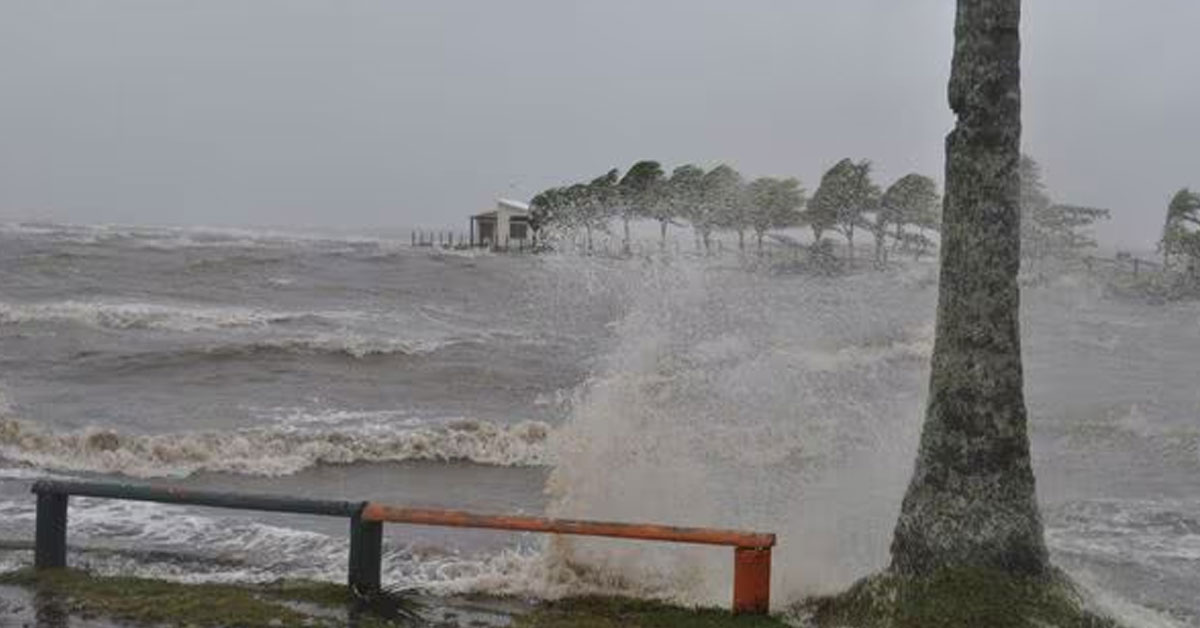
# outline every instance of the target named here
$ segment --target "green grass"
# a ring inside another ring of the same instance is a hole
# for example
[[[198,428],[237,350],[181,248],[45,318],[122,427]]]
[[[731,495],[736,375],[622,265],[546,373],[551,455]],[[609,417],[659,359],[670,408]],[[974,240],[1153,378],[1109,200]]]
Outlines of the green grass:
[[[383,595],[363,605],[345,586],[289,579],[261,585],[188,584],[140,578],[98,576],[76,570],[19,571],[0,575],[0,583],[38,590],[40,600],[51,599],[64,612],[77,617],[98,617],[128,624],[206,628],[275,628],[307,625],[316,628],[345,628],[351,608],[367,610],[351,624],[359,628],[383,628],[389,626],[438,626],[446,623],[418,620],[405,623],[421,607],[406,594]],[[681,607],[626,598],[582,597],[538,604],[513,610],[513,628],[780,628],[786,625],[775,618],[760,616],[734,616],[725,610]],[[401,618],[394,622],[381,616]]]
[[[787,625],[774,618],[764,616],[732,615],[728,611],[713,609],[691,609],[654,602],[612,597],[580,597],[541,604],[528,614],[516,618],[512,628],[781,628]]]
[[[1118,628],[1117,624],[1086,609],[1080,596],[1065,576],[1058,574],[1041,578],[1021,578],[984,570],[957,569],[944,571],[928,578],[909,578],[885,573],[862,580],[846,592],[838,595],[811,599],[800,604],[795,611],[816,627],[895,628],[956,628],[970,626],[993,628],[1027,628],[1033,626],[1052,626],[1056,628]]]
[[[303,581],[284,581],[260,585],[187,584],[131,577],[102,577],[75,570],[40,571],[24,570],[0,575],[0,584],[15,585],[37,590],[42,601],[53,600],[64,612],[80,617],[96,617],[142,625],[185,626],[203,628],[278,628],[282,626],[345,627],[345,618],[358,602],[345,586]],[[377,628],[407,625],[369,614],[359,618],[356,625],[362,628]],[[305,612],[305,603],[317,610],[344,612]]]

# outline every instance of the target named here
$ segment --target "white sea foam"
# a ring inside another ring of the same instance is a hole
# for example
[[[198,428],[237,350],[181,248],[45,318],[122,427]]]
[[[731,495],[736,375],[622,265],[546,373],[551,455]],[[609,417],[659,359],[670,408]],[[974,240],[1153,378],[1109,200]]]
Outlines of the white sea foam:
[[[542,422],[527,421],[507,426],[469,419],[441,425],[399,429],[387,424],[365,425],[347,431],[280,427],[217,432],[188,432],[150,435],[124,433],[96,428],[69,432],[54,432],[17,419],[1,419],[0,424],[0,458],[54,471],[118,473],[138,477],[184,477],[200,471],[228,472],[251,475],[276,476],[292,474],[315,465],[414,460],[461,460],[501,466],[527,466],[547,464],[548,458],[545,443],[551,428]]]
[[[50,473],[40,469],[23,467],[17,468],[0,468],[0,480],[5,480],[26,481],[43,479],[68,481],[78,479],[73,476]]]
[[[189,352],[213,356],[253,354],[259,352],[274,352],[302,354],[341,354],[355,358],[363,358],[394,355],[426,355],[470,340],[455,338],[432,338],[405,340],[394,338],[373,336],[344,330],[336,332],[320,332],[308,335],[276,338],[259,338],[243,342],[233,340],[218,344],[205,346],[198,350]]]
[[[131,573],[180,581],[199,582],[250,582],[271,580],[286,576],[333,580],[344,575],[346,540],[317,532],[261,523],[245,516],[211,515],[181,506],[114,500],[74,498],[71,504],[71,531],[76,542],[90,550],[78,553],[73,562],[85,568],[93,568],[99,573],[127,575]],[[31,500],[17,502],[0,502],[0,510],[10,522],[33,522],[35,515]]]
[[[1184,500],[1154,499],[1133,500],[1100,499],[1070,504],[1056,518],[1056,522],[1047,528],[1048,544],[1057,551],[1113,562],[1152,565],[1167,571],[1175,571],[1178,566],[1190,572],[1200,572],[1196,565],[1200,560],[1200,508],[1195,502]]]
[[[353,312],[277,312],[244,308],[126,302],[84,301],[56,301],[20,304],[0,302],[0,324],[17,324],[47,322],[66,322],[107,329],[157,329],[190,332],[245,327],[263,327],[273,324],[316,318],[323,318],[337,321],[354,319],[358,315]]]
[[[437,320],[420,311],[416,322],[399,313],[389,312],[333,311],[285,312],[260,309],[174,304],[86,301],[57,301],[21,304],[0,302],[0,326],[45,323],[67,323],[107,330],[148,330],[186,333],[209,332],[244,332],[239,335],[228,334],[212,344],[181,348],[180,352],[210,355],[232,355],[274,351],[303,354],[341,353],[356,358],[391,355],[424,355],[463,342],[483,341],[506,333],[501,330],[475,330]],[[394,330],[406,332],[406,336],[398,337]],[[285,329],[282,335],[276,328]]]
[[[346,426],[373,425],[386,424],[390,429],[419,427],[429,422],[414,416],[407,410],[359,410],[337,409],[315,409],[298,406],[295,407],[277,407],[262,409],[260,414],[264,415],[281,427],[322,428],[341,428]]]
[[[1126,626],[1132,628],[1187,628],[1195,623],[1176,620],[1165,613],[1134,602],[1114,594],[1099,583],[1099,579],[1091,572],[1080,570],[1071,570],[1069,574],[1074,582],[1080,589],[1086,603],[1089,607],[1103,615],[1115,620],[1119,626]]]

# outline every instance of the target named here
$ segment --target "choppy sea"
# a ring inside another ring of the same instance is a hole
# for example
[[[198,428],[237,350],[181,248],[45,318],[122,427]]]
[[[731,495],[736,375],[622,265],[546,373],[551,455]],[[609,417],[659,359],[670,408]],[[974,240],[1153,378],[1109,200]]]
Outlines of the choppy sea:
[[[20,546],[34,534],[30,482],[37,477],[101,478],[478,510],[761,529],[779,534],[773,587],[776,604],[839,588],[886,563],[888,540],[915,454],[926,387],[936,291],[936,268],[927,262],[835,279],[747,268],[732,254],[707,258],[652,252],[625,260],[567,255],[505,255],[411,247],[403,240],[242,230],[26,224],[0,225],[0,547]],[[1200,625],[1200,305],[1149,305],[1116,300],[1087,277],[1066,276],[1024,291],[1022,317],[1033,453],[1048,540],[1056,561],[1083,583],[1098,605],[1138,625]],[[723,549],[555,539],[497,532],[389,526],[384,579],[437,592],[490,592],[542,597],[593,591],[625,592],[725,605],[731,560]],[[284,577],[345,579],[345,521],[76,498],[71,513],[72,561],[96,570],[196,581],[256,581]],[[27,549],[0,550],[0,571],[30,563]]]

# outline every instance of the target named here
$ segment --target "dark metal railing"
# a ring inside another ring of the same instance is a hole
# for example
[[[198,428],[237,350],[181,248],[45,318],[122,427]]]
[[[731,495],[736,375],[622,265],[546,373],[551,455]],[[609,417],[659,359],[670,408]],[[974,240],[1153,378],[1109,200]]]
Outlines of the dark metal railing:
[[[34,483],[31,490],[37,497],[35,569],[67,567],[67,529],[69,496],[78,496],[350,518],[348,586],[359,592],[375,591],[381,587],[382,533],[384,522],[615,537],[633,539],[732,546],[734,550],[733,611],[741,613],[767,613],[769,604],[771,549],[777,541],[774,534],[702,528],[685,528],[646,524],[553,519],[538,517],[475,514],[463,511],[405,508],[373,502],[305,499],[273,495],[231,493],[115,483],[41,480]]]

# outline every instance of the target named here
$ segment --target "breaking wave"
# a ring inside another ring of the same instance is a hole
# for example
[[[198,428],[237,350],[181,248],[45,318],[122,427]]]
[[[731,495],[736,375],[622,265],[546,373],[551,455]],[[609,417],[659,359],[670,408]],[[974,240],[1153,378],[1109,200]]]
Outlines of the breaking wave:
[[[20,237],[43,238],[59,242],[89,245],[119,244],[125,246],[166,250],[190,248],[227,248],[231,247],[262,248],[267,247],[284,248],[300,245],[352,246],[357,245],[399,245],[404,241],[372,236],[247,228],[190,226],[186,227],[114,225],[108,224],[77,224],[34,222],[0,223],[0,233],[11,234]]]
[[[9,325],[50,322],[79,324],[102,329],[126,330],[133,329],[149,329],[191,332],[235,328],[260,327],[282,323],[327,320],[344,320],[356,316],[353,312],[318,313],[306,312],[273,312],[265,310],[142,303],[120,303],[92,301],[58,301],[26,304],[0,303],[0,324]]]
[[[501,466],[535,466],[548,464],[546,443],[552,429],[545,423],[528,421],[507,425],[471,420],[459,420],[437,425],[402,428],[381,424],[361,426],[347,432],[282,426],[225,431],[186,432],[148,435],[93,428],[67,432],[50,431],[20,419],[0,419],[0,458],[25,465],[62,472],[117,473],[135,477],[185,477],[198,472],[221,472],[262,476],[290,475],[319,464],[379,463],[411,460],[462,461]]]
[[[340,355],[358,359],[399,355],[422,355],[432,353],[441,348],[456,344],[456,340],[432,340],[406,341],[394,339],[376,338],[342,332],[295,338],[264,339],[242,344],[233,343],[208,347],[194,353],[209,357],[222,358],[272,354],[325,355]]]
[[[74,358],[94,367],[103,367],[106,371],[157,368],[202,362],[292,356],[319,357],[323,356],[359,359],[426,355],[467,340],[454,339],[405,341],[397,339],[369,337],[345,332],[296,337],[251,339],[243,341],[225,340],[212,344],[205,344],[160,350],[149,350],[115,354],[84,352],[75,353]]]

